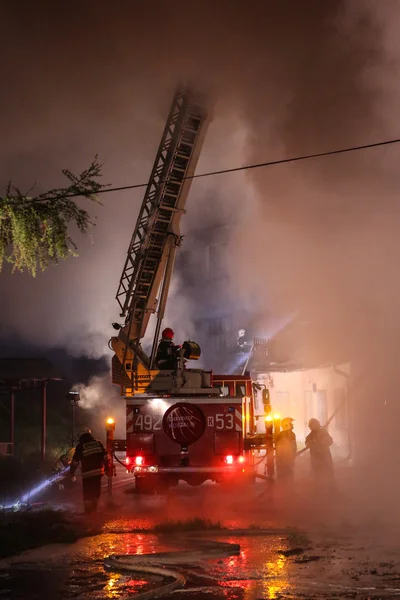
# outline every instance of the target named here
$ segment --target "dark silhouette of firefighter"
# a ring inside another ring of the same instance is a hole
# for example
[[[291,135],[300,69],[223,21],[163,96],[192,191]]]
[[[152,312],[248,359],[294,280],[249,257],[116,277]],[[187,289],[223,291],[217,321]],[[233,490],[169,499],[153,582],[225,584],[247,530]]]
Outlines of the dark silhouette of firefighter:
[[[248,354],[251,350],[251,345],[252,347],[251,341],[247,334],[245,329],[241,329],[238,331],[237,344],[237,350],[238,354]]]
[[[287,417],[281,420],[281,431],[276,435],[275,440],[276,465],[278,482],[293,482],[294,478],[294,469],[297,450],[297,446],[296,437],[293,430],[293,418]]]
[[[69,488],[73,487],[69,477],[68,476],[68,467],[70,466],[75,449],[71,448],[67,453],[60,456],[56,461],[53,467],[53,474],[59,474],[60,478],[56,481],[56,485],[59,491],[64,491],[65,487]]]
[[[175,345],[173,341],[174,335],[174,331],[170,328],[165,328],[162,333],[162,338],[159,343],[156,355],[156,365],[161,370],[176,370],[178,367],[178,354],[182,346]]]
[[[333,439],[325,428],[321,426],[320,422],[314,418],[310,418],[308,425],[311,430],[305,441],[306,445],[310,452],[311,466],[316,485],[319,487],[324,487],[331,490],[335,488],[335,483],[333,462],[330,447],[333,443]]]
[[[81,464],[82,479],[83,497],[85,513],[91,513],[96,511],[101,492],[101,480],[104,473],[105,467],[108,468],[108,464],[107,453],[102,443],[94,438],[90,430],[85,430],[80,436],[70,467],[70,475],[74,478],[79,464]]]

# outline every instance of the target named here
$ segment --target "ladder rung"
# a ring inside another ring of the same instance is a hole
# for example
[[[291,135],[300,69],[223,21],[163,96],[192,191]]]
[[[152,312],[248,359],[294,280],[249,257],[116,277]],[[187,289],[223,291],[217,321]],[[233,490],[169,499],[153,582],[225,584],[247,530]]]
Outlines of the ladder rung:
[[[194,144],[187,141],[183,139],[182,139],[179,141],[178,148],[182,145],[186,146],[190,148],[193,148]]]

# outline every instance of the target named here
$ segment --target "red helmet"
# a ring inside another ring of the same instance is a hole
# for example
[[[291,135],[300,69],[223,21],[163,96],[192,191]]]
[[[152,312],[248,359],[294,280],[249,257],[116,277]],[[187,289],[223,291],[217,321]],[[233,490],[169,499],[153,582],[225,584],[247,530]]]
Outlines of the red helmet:
[[[163,338],[171,339],[172,340],[174,336],[175,335],[173,330],[171,328],[167,328],[163,330],[162,335]]]

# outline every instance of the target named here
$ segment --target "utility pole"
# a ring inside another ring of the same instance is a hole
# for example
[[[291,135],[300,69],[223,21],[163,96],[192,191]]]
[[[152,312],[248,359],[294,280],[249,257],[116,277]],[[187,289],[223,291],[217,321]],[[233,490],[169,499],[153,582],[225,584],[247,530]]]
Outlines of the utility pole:
[[[13,386],[10,391],[10,431],[11,453],[13,457],[15,454],[15,390]]]
[[[44,380],[42,383],[42,420],[41,443],[41,449],[42,461],[45,462],[46,460],[46,451],[47,429],[47,388],[48,380]]]
[[[76,440],[75,436],[76,428],[76,410],[79,404],[80,400],[80,395],[78,391],[71,390],[67,396],[70,400],[71,406],[71,443],[72,447],[75,447]]]
[[[106,448],[108,456],[108,474],[107,472],[108,480],[108,504],[111,505],[112,503],[112,479],[114,475],[113,449],[114,434],[115,428],[115,423],[114,419],[110,417],[106,421]]]

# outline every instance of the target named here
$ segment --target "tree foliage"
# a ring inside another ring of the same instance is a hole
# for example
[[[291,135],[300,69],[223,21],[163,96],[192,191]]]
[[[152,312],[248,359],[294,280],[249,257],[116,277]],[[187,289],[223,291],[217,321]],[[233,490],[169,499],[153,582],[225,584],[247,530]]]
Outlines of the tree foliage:
[[[89,168],[77,176],[67,170],[62,171],[70,182],[67,187],[52,189],[47,192],[34,197],[24,194],[20,190],[9,185],[5,196],[0,198],[0,272],[5,261],[11,263],[14,271],[28,271],[32,276],[36,275],[38,266],[42,270],[52,264],[56,264],[70,255],[77,256],[77,247],[69,232],[71,226],[75,224],[81,233],[85,233],[95,223],[87,211],[77,205],[76,197],[81,196],[94,201],[99,202],[96,194],[105,186],[99,182],[102,166],[95,157]]]

